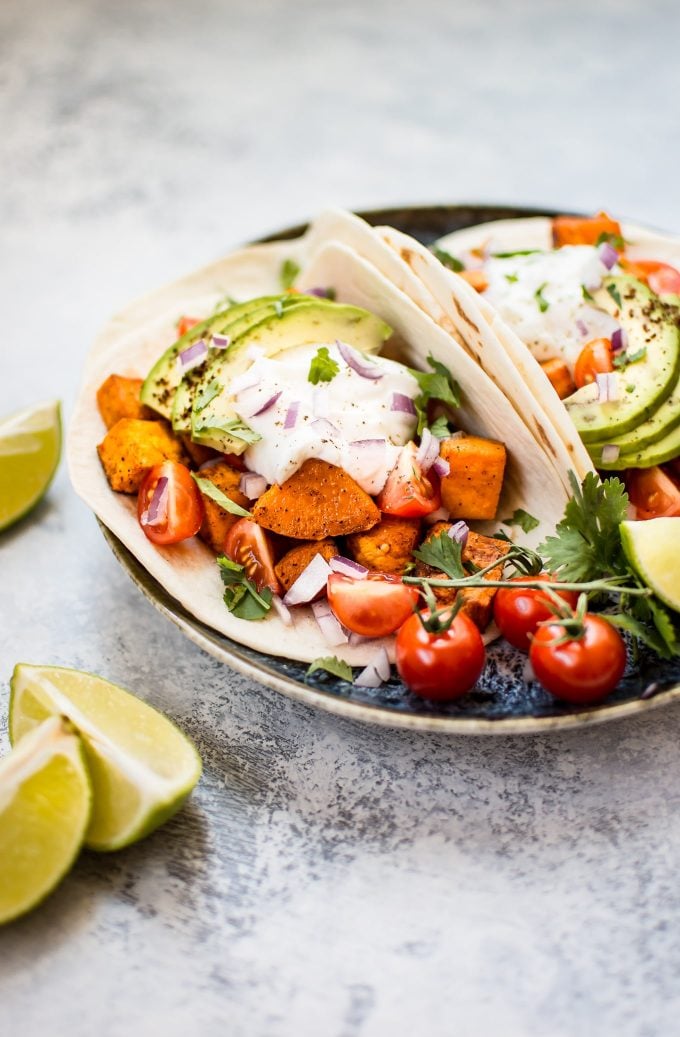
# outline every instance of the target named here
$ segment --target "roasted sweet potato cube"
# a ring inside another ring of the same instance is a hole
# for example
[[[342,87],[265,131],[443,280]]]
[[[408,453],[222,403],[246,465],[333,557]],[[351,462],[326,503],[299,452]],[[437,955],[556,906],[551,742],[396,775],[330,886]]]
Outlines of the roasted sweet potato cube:
[[[121,418],[133,418],[141,420],[152,420],[154,416],[153,412],[139,401],[142,379],[125,377],[112,373],[102,384],[99,388],[96,395],[98,408],[107,429],[111,429]]]
[[[552,225],[553,242],[556,249],[565,245],[596,245],[602,236],[611,236],[615,238],[620,238],[622,233],[619,222],[611,218],[603,211],[592,217],[581,217],[557,216],[553,218]]]
[[[166,460],[180,461],[184,459],[181,444],[173,435],[169,425],[163,421],[150,421],[132,418],[121,418],[108,432],[97,448],[100,459],[112,489],[118,492],[136,493],[149,468]]]
[[[220,553],[224,548],[224,542],[230,530],[239,517],[227,511],[203,493],[204,517],[199,536],[215,551]],[[221,462],[200,472],[200,476],[210,481],[235,503],[246,509],[250,506],[248,499],[239,489],[239,485],[241,473],[232,468],[225,462]]]
[[[443,605],[452,604],[459,592],[465,600],[461,610],[467,614],[481,631],[485,630],[491,620],[496,588],[468,588],[458,592],[455,588],[438,588],[434,587],[433,591],[438,602]],[[463,562],[470,561],[480,568],[484,568],[506,554],[508,546],[506,542],[470,531],[462,555]],[[442,578],[445,574],[418,560],[416,567],[415,574],[422,577]],[[452,523],[440,522],[433,525],[425,540],[426,543],[450,529]],[[496,580],[502,577],[503,566],[499,565],[489,572],[485,578]]]
[[[287,537],[306,540],[322,540],[328,537],[341,536],[371,528],[380,520],[380,512],[370,496],[343,470],[318,459],[310,459],[292,476],[280,486],[274,485],[261,496],[253,509],[253,518],[263,527]]]
[[[321,541],[312,541],[300,543],[287,552],[275,566],[275,571],[284,591],[288,591],[293,584],[315,556],[319,554],[327,561],[339,554],[337,546],[334,540],[329,538]]]
[[[403,572],[408,563],[412,561],[412,552],[419,539],[420,523],[419,519],[383,515],[379,523],[370,530],[353,534],[347,538],[347,549],[352,558],[373,571],[398,574]]]
[[[571,375],[569,368],[565,362],[558,358],[551,358],[551,359],[541,362],[541,366],[561,400],[571,395],[577,389]]]
[[[506,448],[501,442],[466,435],[442,440],[440,454],[449,463],[450,471],[441,481],[442,504],[449,512],[452,518],[477,519],[495,519],[502,487],[506,458]]]

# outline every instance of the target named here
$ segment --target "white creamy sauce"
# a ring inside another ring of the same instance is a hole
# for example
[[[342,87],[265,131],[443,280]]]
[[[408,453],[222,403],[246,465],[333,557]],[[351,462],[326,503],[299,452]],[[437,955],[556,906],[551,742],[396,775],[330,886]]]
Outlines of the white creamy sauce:
[[[393,394],[398,393],[413,399],[419,395],[418,383],[404,366],[383,357],[357,357],[368,365],[374,364],[383,377],[373,380],[361,376],[346,363],[336,345],[328,343],[296,347],[273,357],[256,357],[246,373],[231,386],[235,409],[239,415],[262,438],[246,450],[244,459],[249,469],[260,474],[271,484],[283,482],[297,471],[307,459],[318,458],[343,469],[369,494],[379,493],[397,460],[401,447],[414,437],[417,419],[412,415],[391,409]],[[331,381],[312,384],[308,379],[311,364],[321,345],[325,345],[339,369]],[[299,406],[294,427],[288,429],[284,427],[291,405]],[[276,402],[260,414],[255,413],[279,392]]]
[[[609,338],[619,325],[612,317],[588,303],[582,288],[592,292],[600,287],[604,276],[610,272],[599,258],[597,248],[590,246],[566,246],[556,250],[502,258],[489,258],[483,266],[490,285],[483,295],[529,347],[539,361],[560,357],[572,368],[584,344],[597,337]]]

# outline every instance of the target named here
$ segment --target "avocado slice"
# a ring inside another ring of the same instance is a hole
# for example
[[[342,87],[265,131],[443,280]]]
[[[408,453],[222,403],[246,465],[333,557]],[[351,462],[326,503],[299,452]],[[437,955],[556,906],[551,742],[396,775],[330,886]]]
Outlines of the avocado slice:
[[[619,446],[620,455],[637,454],[667,437],[680,423],[680,378],[677,379],[669,396],[648,419],[629,432],[610,438],[606,443],[596,443],[588,444],[589,453],[596,467],[606,469],[618,469],[622,467],[620,461],[606,463],[602,459],[602,450],[605,445]]]
[[[616,318],[627,332],[628,344],[627,353],[632,356],[642,351],[641,359],[614,372],[617,389],[617,400],[599,404],[597,384],[588,384],[563,400],[584,442],[611,442],[612,438],[629,432],[651,417],[672,392],[680,371],[680,332],[674,310],[662,304],[648,288],[632,277],[616,276],[606,279],[595,297],[596,304]]]
[[[680,424],[678,424],[662,438],[636,451],[622,452],[614,462],[604,463],[593,460],[598,468],[609,470],[622,470],[628,468],[647,468],[662,464],[680,455]]]
[[[177,386],[173,400],[171,418],[174,432],[191,434],[191,416],[193,401],[197,393],[212,381],[212,367],[221,363],[223,351],[215,349],[201,367],[195,368],[185,374]],[[222,334],[228,334],[231,340],[229,350],[238,338],[267,317],[299,302],[304,297],[298,294],[288,294],[284,296],[261,297],[231,308],[229,312],[233,318],[221,328]]]
[[[202,338],[215,334],[225,333],[229,324],[245,314],[256,304],[264,304],[288,297],[278,296],[269,296],[237,303],[208,317],[191,328],[165,351],[149,372],[142,386],[140,393],[141,402],[147,405],[166,418],[171,419],[175,392],[182,378],[176,359],[179,353]]]
[[[302,297],[304,300],[265,319],[234,342],[212,369],[210,382],[219,387],[219,392],[210,399],[210,394],[199,389],[192,412],[192,440],[228,453],[242,454],[249,444],[257,441],[260,437],[240,419],[230,398],[229,385],[233,379],[247,369],[252,362],[249,346],[257,346],[265,356],[272,356],[299,345],[331,343],[338,338],[364,353],[377,353],[393,331],[388,325],[367,310],[322,299]],[[208,383],[203,383],[203,389],[208,390]]]

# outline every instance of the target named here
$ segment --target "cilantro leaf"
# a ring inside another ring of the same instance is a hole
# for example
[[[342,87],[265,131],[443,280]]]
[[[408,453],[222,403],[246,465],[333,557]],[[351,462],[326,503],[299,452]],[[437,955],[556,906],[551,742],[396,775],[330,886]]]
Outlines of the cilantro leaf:
[[[445,415],[440,415],[429,425],[430,433],[436,438],[443,439],[448,437],[453,433],[449,422]]]
[[[417,380],[420,390],[420,394],[414,401],[418,417],[417,435],[420,435],[427,424],[427,406],[430,400],[436,400],[456,409],[460,404],[460,388],[448,369],[445,365],[438,361],[430,354],[427,359],[431,372],[425,372],[415,369],[409,369],[411,373]]]
[[[621,546],[619,523],[627,517],[628,498],[624,484],[615,476],[601,482],[594,473],[588,473],[581,486],[571,471],[569,475],[574,497],[566,505],[564,517],[556,528],[557,536],[549,536],[538,549],[548,568],[562,579],[569,582],[583,582],[600,578],[605,574],[621,574],[629,571]]]
[[[285,291],[292,287],[300,272],[301,268],[297,262],[287,257],[281,265],[279,276],[281,287]]]
[[[261,435],[243,422],[240,418],[238,417],[221,422],[214,418],[196,422],[193,432],[212,432],[225,435],[239,439],[249,444],[253,444],[261,440]]]
[[[272,592],[268,587],[259,592],[253,582],[246,577],[244,567],[223,555],[217,558],[223,583],[225,584],[224,601],[229,611],[239,618],[251,621],[257,621],[263,619],[271,609]]]
[[[623,308],[622,307],[622,302],[620,294],[618,289],[616,285],[612,283],[606,285],[606,289],[608,293],[616,304],[619,309]]]
[[[467,575],[464,571],[461,558],[462,554],[462,547],[461,543],[448,536],[447,532],[443,531],[431,540],[423,543],[418,549],[413,551],[413,557],[442,572],[451,579],[463,578]]]
[[[511,517],[501,520],[505,525],[518,525],[525,533],[529,533],[540,525],[540,520],[535,517],[522,508],[517,508]]]
[[[547,286],[547,282],[545,282],[537,288],[534,294],[534,297],[539,307],[540,312],[543,313],[549,309],[550,303],[544,298],[543,293],[544,290]]]
[[[312,359],[308,375],[308,381],[315,385],[321,382],[330,382],[339,371],[339,364],[330,356],[328,348],[324,346],[319,348],[314,358]]]
[[[201,391],[196,398],[194,406],[195,412],[198,413],[204,409],[222,390],[222,386],[216,379],[212,379]]]
[[[465,269],[465,264],[447,251],[436,246],[433,246],[432,251],[436,258],[447,268],[457,273]]]
[[[232,514],[247,518],[252,517],[251,513],[233,501],[209,479],[200,477],[194,473],[191,473],[193,478],[201,492],[216,503],[226,511]]]
[[[505,278],[510,284],[515,283],[518,281],[518,275],[514,274],[505,274],[504,276]]]
[[[612,232],[603,231],[598,237],[596,242],[596,246],[607,243],[620,252],[624,251],[626,242],[624,238],[619,234]]]
[[[344,680],[351,682],[353,679],[353,674],[352,669],[349,664],[334,656],[332,657],[321,657],[313,660],[306,672],[307,677],[320,669]]]
[[[643,346],[637,350],[632,353],[626,353],[626,359],[628,364],[632,364],[644,359],[647,354],[647,347]]]
[[[585,301],[591,302],[595,302],[594,297],[584,284],[582,284],[581,287],[583,297]]]
[[[536,249],[523,249],[525,250],[520,250],[492,253],[493,258],[499,258],[501,259],[512,258],[516,256],[524,256],[538,253],[542,250]]]

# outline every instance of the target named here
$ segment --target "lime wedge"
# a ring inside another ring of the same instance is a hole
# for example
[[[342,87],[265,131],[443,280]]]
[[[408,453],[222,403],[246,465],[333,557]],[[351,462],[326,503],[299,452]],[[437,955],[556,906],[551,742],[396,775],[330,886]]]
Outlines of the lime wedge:
[[[680,611],[680,517],[663,517],[649,520],[621,522],[620,528],[622,545],[629,563],[642,579],[664,603],[676,611]]]
[[[143,837],[176,812],[198,781],[201,771],[201,761],[193,745],[173,723],[153,708],[123,689],[97,676],[66,668],[18,664],[12,674],[9,725],[11,742],[16,744],[48,716],[56,714],[68,717],[82,738],[93,787],[94,802],[92,816],[85,841],[93,850],[106,851],[118,849]]]
[[[30,510],[45,494],[54,475],[59,461],[61,449],[61,422],[59,401],[54,401],[30,407],[0,421],[0,531],[15,522]]]
[[[10,921],[34,907],[51,891],[70,868],[82,844],[91,814],[92,792],[81,741],[62,717],[51,717],[27,735],[11,754],[0,761],[0,924]]]

